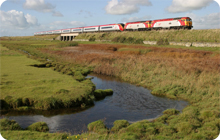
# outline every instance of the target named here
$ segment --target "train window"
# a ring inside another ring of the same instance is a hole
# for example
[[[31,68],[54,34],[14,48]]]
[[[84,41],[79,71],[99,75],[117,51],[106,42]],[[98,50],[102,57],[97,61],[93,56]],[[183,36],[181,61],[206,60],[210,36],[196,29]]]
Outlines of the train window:
[[[105,27],[101,27],[101,29],[108,29],[113,27],[111,26],[107,26]]]
[[[81,29],[74,29],[71,31],[81,31]]]
[[[172,20],[180,20],[182,18],[175,18]]]
[[[63,33],[68,32],[71,30],[64,30],[61,32],[65,32]]]
[[[94,30],[96,28],[85,28],[85,30]]]

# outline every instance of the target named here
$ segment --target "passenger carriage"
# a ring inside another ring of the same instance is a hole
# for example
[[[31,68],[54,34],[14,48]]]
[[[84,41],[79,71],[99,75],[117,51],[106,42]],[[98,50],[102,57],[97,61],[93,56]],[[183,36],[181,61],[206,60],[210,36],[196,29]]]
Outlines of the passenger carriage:
[[[123,31],[124,30],[123,26],[124,28],[124,24],[120,23],[121,24],[112,24],[104,25],[100,25],[99,31],[103,32],[108,31]]]
[[[129,22],[125,24],[124,29],[126,31],[141,31],[150,30],[151,28],[151,21],[150,20],[148,21],[141,21],[133,22]]]
[[[84,27],[83,30],[83,32],[98,32],[99,30],[99,26],[87,26],[89,27]]]

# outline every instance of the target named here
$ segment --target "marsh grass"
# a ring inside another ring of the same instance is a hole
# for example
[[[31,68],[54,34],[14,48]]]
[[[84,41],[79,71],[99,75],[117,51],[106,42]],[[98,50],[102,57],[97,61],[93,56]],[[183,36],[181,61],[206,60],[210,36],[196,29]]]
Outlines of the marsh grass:
[[[79,106],[83,103],[94,104],[90,98],[94,89],[94,85],[90,80],[86,80],[83,82],[79,82],[74,79],[70,76],[61,74],[53,71],[47,68],[43,68],[39,69],[30,65],[40,65],[41,63],[37,61],[30,59],[26,58],[26,56],[20,55],[19,56],[15,53],[16,54],[10,56],[6,55],[1,56],[1,86],[0,84],[1,90],[1,109],[7,109],[11,108],[16,109],[22,109],[18,107],[30,106],[35,109],[42,109],[46,110],[50,109],[68,107]],[[69,92],[62,92],[67,91]]]
[[[30,131],[46,132],[49,132],[49,128],[47,124],[44,122],[38,122],[34,123],[27,127],[26,129]]]
[[[106,126],[105,125],[103,120],[99,120],[94,122],[93,122],[89,124],[88,125],[88,130],[94,132],[101,134],[107,134],[108,132],[108,130]]]
[[[219,64],[220,56],[217,48],[184,48],[173,46],[169,46],[163,45],[162,47],[145,45],[146,46],[137,45],[127,46],[129,45],[104,44],[100,45],[92,44],[79,44],[78,50],[68,51],[65,47],[58,50],[53,45],[54,42],[45,42],[46,46],[35,46],[27,47],[28,41],[24,48],[21,44],[15,45],[19,42],[2,43],[10,49],[23,49],[30,52],[37,59],[45,60],[48,59],[52,60],[51,65],[63,74],[68,71],[74,75],[78,70],[82,74],[83,69],[102,74],[118,77],[124,81],[148,88],[152,90],[152,94],[159,96],[164,96],[173,99],[183,99],[189,101],[190,105],[183,109],[181,113],[176,110],[166,110],[163,115],[151,122],[147,121],[141,121],[128,126],[112,133],[104,128],[99,128],[103,130],[94,130],[98,133],[89,132],[81,134],[79,138],[104,139],[189,139],[214,139],[218,136],[220,128],[219,121],[220,112],[219,111],[219,73],[220,69]],[[189,41],[195,41],[191,35],[197,32],[204,39],[195,38],[199,41],[206,41],[213,42],[216,34],[219,34],[219,30],[211,30],[212,34],[207,32],[192,30],[190,31],[171,31],[175,36],[167,34],[171,32],[148,32],[150,36],[144,37],[154,40],[161,34],[173,37],[176,42],[181,36],[189,35],[191,38],[186,37],[185,39],[193,39]],[[12,73],[2,72],[3,85],[12,85],[16,82],[10,77]],[[44,91],[46,87],[41,84],[48,82],[42,79],[35,82],[35,84],[40,86],[30,89],[36,91]],[[69,94],[71,89],[63,87],[55,91],[58,95]],[[113,33],[104,35],[102,38],[108,37],[115,38],[119,34],[121,35],[125,33]],[[27,102],[20,96],[12,105],[17,106],[21,102]],[[32,71],[27,71],[25,75],[33,76]],[[65,64],[63,63],[71,63],[74,67],[73,69]],[[80,83],[88,84],[92,81],[84,80]],[[69,100],[65,100],[65,107],[70,105]],[[134,37],[138,34],[134,32],[129,37]],[[90,37],[89,33],[82,35],[85,37]],[[204,36],[201,34],[207,34],[211,39]],[[60,82],[59,81],[51,80],[52,83]],[[101,34],[98,33],[94,35],[101,37]],[[7,100],[12,100],[8,96]],[[139,36],[144,32],[138,33]],[[147,53],[141,53],[142,50]],[[47,100],[53,100],[53,97]],[[116,48],[114,50],[108,48]],[[80,87],[84,88],[81,84]],[[28,103],[34,103],[32,101]]]
[[[111,89],[107,89],[103,90],[101,89],[97,89],[94,91],[94,95],[97,100],[99,100],[105,98],[105,97],[113,94],[113,90]]]
[[[16,131],[1,131],[1,135],[6,139],[11,140],[18,139],[22,139],[26,140],[35,139],[43,140],[48,139],[55,140],[66,139],[71,135],[67,133],[58,133],[60,132],[54,133],[49,133],[33,131],[23,130],[18,130]]]
[[[0,120],[1,130],[1,131],[10,130],[22,130],[22,129],[18,123],[16,121],[7,119],[5,118],[4,118]]]
[[[114,125],[111,129],[111,131],[116,132],[123,128],[125,128],[130,125],[128,121],[126,120],[116,120],[115,122],[114,120]]]

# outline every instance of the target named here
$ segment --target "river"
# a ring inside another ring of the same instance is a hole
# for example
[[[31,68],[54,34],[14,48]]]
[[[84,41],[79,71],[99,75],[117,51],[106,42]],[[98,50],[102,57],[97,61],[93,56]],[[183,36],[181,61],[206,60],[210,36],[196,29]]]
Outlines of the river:
[[[49,111],[37,111],[21,112],[16,111],[2,112],[1,114],[1,118],[6,117],[15,120],[19,123],[21,127],[25,128],[33,123],[37,122],[42,121],[47,123],[51,132],[68,132],[72,134],[79,134],[83,132],[87,131],[87,125],[92,122],[100,119],[104,120],[107,127],[109,128],[113,126],[113,122],[116,120],[124,119],[129,121],[131,123],[141,120],[146,119],[152,119],[157,117],[161,115],[163,111],[170,108],[174,108],[180,111],[189,104],[188,102],[181,100],[174,100],[162,97],[158,97],[151,94],[151,91],[145,88],[136,86],[128,83],[123,82],[118,79],[112,77],[92,74],[86,77],[93,77],[92,82],[96,85],[96,89],[112,89],[114,92],[112,96],[106,96],[103,100],[95,101],[95,105],[89,108],[83,110],[78,108],[79,109],[60,109]]]

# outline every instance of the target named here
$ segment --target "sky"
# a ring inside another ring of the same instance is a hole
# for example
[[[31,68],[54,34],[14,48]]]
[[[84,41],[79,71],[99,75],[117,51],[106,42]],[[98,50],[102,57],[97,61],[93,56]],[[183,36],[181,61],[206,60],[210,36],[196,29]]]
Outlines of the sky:
[[[220,0],[150,0],[5,0],[0,0],[1,7],[0,8],[0,36],[28,36],[32,35],[36,32],[52,30],[87,26],[129,22],[132,21],[139,21],[161,19],[167,18],[182,17],[188,17],[192,18],[193,24],[193,29],[220,29]]]

